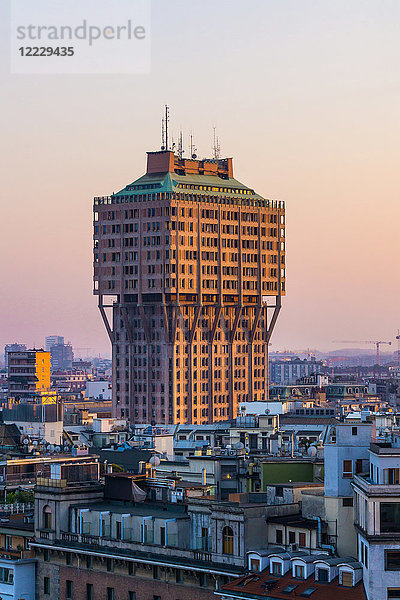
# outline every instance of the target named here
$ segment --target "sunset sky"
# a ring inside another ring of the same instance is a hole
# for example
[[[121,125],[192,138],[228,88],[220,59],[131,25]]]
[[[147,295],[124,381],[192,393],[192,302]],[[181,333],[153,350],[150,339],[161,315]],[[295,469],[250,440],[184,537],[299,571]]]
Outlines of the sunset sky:
[[[272,349],[335,348],[332,339],[394,340],[400,321],[400,204],[399,200],[400,140],[400,2],[396,0],[254,0],[152,1],[152,66],[149,75],[9,75],[9,5],[5,0],[0,5],[1,238],[0,347],[15,341],[41,347],[47,334],[62,335],[76,347],[90,347],[93,353],[109,354],[109,345],[92,290],[92,196],[106,195],[122,188],[144,172],[146,151],[159,149],[162,105],[169,103],[174,134],[182,127],[186,140],[193,130],[199,156],[211,156],[213,124],[221,139],[222,154],[234,158],[235,176],[267,198],[285,200],[287,212],[287,294],[272,342]]]

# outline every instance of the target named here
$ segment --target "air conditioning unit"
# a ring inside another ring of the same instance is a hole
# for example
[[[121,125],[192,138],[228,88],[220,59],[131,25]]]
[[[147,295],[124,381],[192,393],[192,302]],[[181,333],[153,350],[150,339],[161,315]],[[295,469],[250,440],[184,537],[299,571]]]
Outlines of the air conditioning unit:
[[[298,545],[297,543],[294,543],[290,544],[290,551],[294,552],[297,551],[298,551]]]

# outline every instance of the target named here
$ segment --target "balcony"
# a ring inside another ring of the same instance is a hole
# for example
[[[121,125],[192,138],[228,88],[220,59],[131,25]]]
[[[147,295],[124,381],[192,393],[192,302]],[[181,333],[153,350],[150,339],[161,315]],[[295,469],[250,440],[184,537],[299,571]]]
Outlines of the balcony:
[[[395,497],[400,496],[400,485],[396,484],[377,484],[373,483],[369,475],[370,474],[358,474],[354,475],[353,484],[354,487],[357,487],[364,492],[367,496]]]
[[[212,554],[208,550],[208,542],[201,542],[201,537],[197,543],[198,548],[194,549],[186,549],[178,548],[178,543],[177,534],[173,533],[168,533],[167,538],[167,545],[157,544],[153,543],[153,535],[148,536],[148,541],[143,542],[138,540],[127,539],[125,535],[127,533],[124,529],[124,539],[116,539],[101,537],[97,535],[62,532],[60,542],[63,546],[66,543],[76,547],[82,544],[97,550],[112,551],[123,550],[124,554],[130,552],[135,553],[139,552],[153,553],[162,556],[170,557],[170,548],[174,548],[174,556],[177,558],[212,562]],[[40,534],[40,538],[47,533],[43,531]],[[129,531],[129,539],[133,534]]]
[[[34,558],[34,554],[33,550],[24,550],[8,549],[4,549],[0,548],[0,558],[3,559],[16,561],[15,560],[27,559]]]

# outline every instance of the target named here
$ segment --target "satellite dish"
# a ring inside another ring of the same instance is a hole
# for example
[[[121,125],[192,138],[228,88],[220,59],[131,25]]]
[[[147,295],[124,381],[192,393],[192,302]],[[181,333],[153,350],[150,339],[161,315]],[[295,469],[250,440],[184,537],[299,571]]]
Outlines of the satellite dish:
[[[317,448],[314,446],[310,446],[308,449],[307,454],[312,457],[316,456],[317,452]]]
[[[150,459],[150,464],[155,467],[159,466],[161,461],[159,457],[157,455],[153,455]]]
[[[243,443],[239,441],[240,442],[235,443],[233,447],[236,449],[242,449],[244,448],[244,444]]]
[[[39,441],[35,440],[32,442],[33,446],[38,446],[38,442]]]
[[[198,156],[194,153],[193,155],[192,153],[192,159],[196,159],[197,157]]]
[[[267,414],[267,416],[270,412],[270,409],[268,408],[266,409],[265,410],[265,414]]]
[[[50,452],[53,452],[55,448],[56,447],[52,444],[51,444],[47,447]]]
[[[61,449],[60,446],[55,446],[55,452],[60,452]]]
[[[23,444],[27,445],[28,443],[29,445],[29,440],[26,438],[23,440]]]

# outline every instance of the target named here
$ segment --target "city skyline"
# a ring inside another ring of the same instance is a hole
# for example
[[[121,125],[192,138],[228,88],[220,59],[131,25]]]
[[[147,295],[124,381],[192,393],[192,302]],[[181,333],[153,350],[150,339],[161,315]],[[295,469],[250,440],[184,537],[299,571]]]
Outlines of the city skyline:
[[[1,63],[5,93],[1,101],[2,147],[6,165],[1,182],[5,199],[0,242],[3,255],[3,293],[0,300],[1,321],[0,346],[18,340],[30,346],[42,344],[47,331],[62,331],[78,347],[91,347],[95,353],[109,354],[109,345],[91,290],[91,207],[94,196],[118,190],[121,182],[130,183],[143,171],[143,153],[160,148],[160,122],[163,103],[169,102],[174,137],[182,127],[188,144],[191,130],[201,157],[211,155],[213,124],[221,138],[222,156],[234,156],[237,177],[266,197],[285,201],[288,209],[288,289],[270,349],[309,347],[334,350],[331,339],[394,339],[400,323],[397,314],[397,296],[400,290],[400,275],[391,268],[391,259],[399,253],[397,226],[399,210],[395,184],[399,152],[397,142],[398,123],[396,66],[399,53],[397,29],[399,6],[393,2],[358,2],[319,6],[310,2],[278,4],[255,2],[251,15],[240,3],[205,4],[202,9],[190,5],[183,15],[180,2],[154,2],[153,25],[153,66],[149,75],[125,76],[41,76],[39,87],[35,76],[8,76],[7,51],[2,52]],[[5,45],[7,8],[4,4],[0,10]],[[213,7],[213,21],[201,19]],[[176,62],[171,72],[171,55]],[[224,72],[217,69],[222,60]]]

